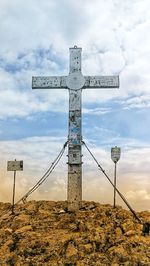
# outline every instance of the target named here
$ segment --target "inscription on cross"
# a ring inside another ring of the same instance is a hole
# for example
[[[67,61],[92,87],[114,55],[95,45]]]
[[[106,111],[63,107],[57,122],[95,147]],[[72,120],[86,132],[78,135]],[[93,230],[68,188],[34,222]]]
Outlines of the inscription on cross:
[[[77,210],[81,207],[82,199],[82,131],[81,122],[82,118],[81,103],[81,99],[82,89],[91,88],[119,88],[119,76],[83,76],[81,69],[81,53],[82,49],[75,46],[72,48],[70,48],[70,57],[69,76],[55,76],[41,77],[37,76],[32,78],[32,89],[69,89],[69,116],[68,139],[68,187],[67,192],[68,210],[73,211]]]

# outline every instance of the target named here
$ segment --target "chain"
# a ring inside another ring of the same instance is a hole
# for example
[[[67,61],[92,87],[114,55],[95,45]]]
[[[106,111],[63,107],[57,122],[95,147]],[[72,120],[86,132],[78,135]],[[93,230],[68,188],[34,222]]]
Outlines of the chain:
[[[25,203],[27,198],[36,190],[37,190],[40,185],[42,185],[42,184],[49,176],[57,165],[62,157],[64,153],[66,147],[68,143],[68,140],[63,146],[63,147],[56,158],[55,159],[52,163],[48,170],[45,173],[35,185],[22,197],[16,202],[14,206],[15,206],[22,201],[24,202],[22,203]],[[10,207],[2,213],[2,216],[9,212],[11,209],[11,207]]]
[[[99,170],[103,172],[103,174],[104,174],[111,184],[115,189],[124,202],[130,210],[136,219],[141,223],[143,222],[139,219],[139,218],[136,213],[129,204],[125,198],[113,183],[106,173],[105,172],[105,171],[98,162],[97,160],[92,153],[88,147],[85,143],[86,142],[82,141],[83,144],[86,148],[94,160],[98,166]]]
[[[52,172],[60,160],[64,153],[66,147],[68,143],[68,140],[63,146],[63,147],[58,155],[52,163],[48,170],[46,172],[38,182],[23,196],[20,200],[15,203],[15,205],[21,202],[22,200],[24,203],[29,196],[30,195],[41,185],[42,185]]]

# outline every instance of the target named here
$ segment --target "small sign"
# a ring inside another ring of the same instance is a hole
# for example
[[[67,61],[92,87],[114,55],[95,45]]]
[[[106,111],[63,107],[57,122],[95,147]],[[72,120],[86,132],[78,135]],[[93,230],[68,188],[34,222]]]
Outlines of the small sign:
[[[7,164],[7,171],[23,171],[23,160],[19,161],[8,161]]]
[[[119,147],[115,146],[116,147],[111,148],[111,158],[115,164],[116,163],[118,162],[120,158],[121,150]]]

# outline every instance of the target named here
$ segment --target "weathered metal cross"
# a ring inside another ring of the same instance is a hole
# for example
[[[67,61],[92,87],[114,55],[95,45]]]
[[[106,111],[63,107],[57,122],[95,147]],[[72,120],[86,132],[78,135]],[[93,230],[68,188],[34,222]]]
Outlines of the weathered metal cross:
[[[81,95],[82,89],[89,88],[119,88],[119,76],[83,76],[81,70],[81,53],[82,49],[75,46],[72,48],[70,48],[70,68],[68,76],[61,76],[41,77],[37,76],[32,78],[32,89],[59,89],[57,88],[65,89],[69,89],[69,117],[68,150],[68,189],[67,193],[68,209],[71,211],[77,210],[81,207],[82,197],[82,138],[81,115]]]

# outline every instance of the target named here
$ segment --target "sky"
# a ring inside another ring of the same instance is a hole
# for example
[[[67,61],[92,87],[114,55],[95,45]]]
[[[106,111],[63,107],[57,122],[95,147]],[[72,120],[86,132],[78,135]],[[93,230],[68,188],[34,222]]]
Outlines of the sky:
[[[114,175],[114,164],[111,158],[111,147],[117,146],[121,147],[121,157],[117,165],[117,187],[136,211],[150,210],[150,88],[150,76],[149,72],[150,52],[150,38],[149,34],[150,22],[150,0],[127,0],[123,1],[117,0],[42,0],[12,0],[0,0],[0,7],[0,182],[0,201],[12,202],[13,172],[7,172],[7,160],[24,160],[24,172],[17,172],[16,181],[16,201],[24,195],[41,177],[49,167],[58,154],[67,139],[68,131],[68,110],[69,94],[67,90],[60,89],[56,90],[32,90],[32,76],[41,76],[68,75],[69,67],[69,48],[75,45],[82,48],[82,75],[120,75],[120,89],[86,89],[82,91],[82,132],[83,138],[101,165],[113,181]],[[103,204],[113,203],[113,189],[99,169],[83,146],[83,200],[97,201]],[[30,196],[29,200],[33,199],[40,200],[65,200],[67,192],[67,150],[54,171],[40,188]],[[117,196],[117,204],[126,207]]]

